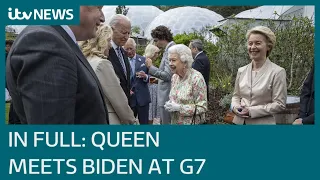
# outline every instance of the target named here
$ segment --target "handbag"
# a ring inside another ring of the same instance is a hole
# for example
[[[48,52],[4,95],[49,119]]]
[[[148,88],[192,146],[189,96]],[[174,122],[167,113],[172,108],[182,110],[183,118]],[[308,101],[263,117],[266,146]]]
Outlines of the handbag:
[[[197,109],[197,105],[195,105],[195,109],[192,119],[191,125],[196,125],[195,120],[196,122],[196,115],[197,117],[196,113]],[[202,123],[201,114],[199,114],[200,120],[200,121],[199,125],[203,125],[208,123],[207,122],[205,119]]]

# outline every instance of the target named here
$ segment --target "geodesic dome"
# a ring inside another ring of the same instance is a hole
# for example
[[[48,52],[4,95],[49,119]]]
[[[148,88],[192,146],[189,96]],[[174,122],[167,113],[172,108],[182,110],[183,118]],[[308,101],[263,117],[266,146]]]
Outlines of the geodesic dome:
[[[163,25],[171,29],[172,35],[181,34],[185,32],[190,33],[196,31],[200,31],[207,26],[212,26],[216,25],[218,21],[224,19],[221,15],[207,9],[198,7],[193,7],[187,6],[185,7],[181,7],[172,9],[167,11],[163,13],[158,16],[150,23],[145,32],[145,36],[149,39],[151,39],[151,31],[159,25]]]
[[[139,27],[140,31],[140,35],[144,36],[143,35],[147,26],[152,22],[154,18],[163,13],[163,11],[154,6],[126,6],[126,8],[129,8],[128,12],[126,16],[131,20],[131,24],[132,28],[134,26]],[[116,14],[116,10],[117,6],[104,6],[102,10],[104,14],[106,21],[104,22],[109,23],[110,20],[112,16]]]
[[[7,26],[11,29],[10,30],[14,29],[12,30],[17,34],[18,34],[26,27],[28,26],[26,25],[9,25]]]

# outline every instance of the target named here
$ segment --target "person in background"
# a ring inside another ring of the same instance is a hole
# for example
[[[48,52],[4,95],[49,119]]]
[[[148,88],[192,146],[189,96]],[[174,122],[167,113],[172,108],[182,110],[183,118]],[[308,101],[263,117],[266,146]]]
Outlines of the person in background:
[[[271,62],[269,57],[276,42],[276,36],[268,27],[260,26],[256,26],[248,31],[246,35],[247,41],[247,48],[251,63],[238,69],[231,106],[235,116],[232,123],[241,125],[246,124],[276,124],[276,118],[273,116],[286,109],[287,90],[286,73],[285,69]]]
[[[5,83],[6,98],[6,102],[10,102],[10,105],[8,117],[8,124],[12,125],[15,124],[21,124],[21,123],[18,116],[15,111],[13,107],[13,102],[11,101],[11,97],[9,92],[7,88],[7,83]],[[10,50],[12,46],[14,41],[12,40],[6,40],[5,55],[5,65],[7,62],[7,57]]]
[[[201,40],[199,39],[195,39],[190,42],[189,47],[191,50],[194,61],[192,65],[192,68],[200,72],[203,76],[205,80],[207,88],[207,98],[209,101],[209,87],[210,69],[210,62],[206,54],[205,55],[203,44]]]
[[[170,114],[164,107],[165,102],[168,101],[171,85],[171,81],[172,73],[169,66],[168,55],[168,49],[175,44],[173,40],[173,36],[169,28],[161,25],[152,30],[151,35],[156,46],[161,49],[164,49],[164,51],[159,68],[158,68],[154,66],[151,59],[147,59],[146,61],[146,65],[149,69],[149,74],[159,79],[158,88],[158,106],[160,106],[160,119],[162,124],[169,124],[171,123],[171,119]]]
[[[6,44],[5,49],[5,58],[7,58],[7,56],[12,46],[14,41],[12,40],[6,40],[6,43],[5,46]]]
[[[109,121],[111,125],[128,124],[132,124],[135,122],[135,118],[128,104],[127,98],[120,85],[120,81],[115,72],[111,62],[107,59],[109,55],[109,49],[112,47],[110,42],[112,35],[112,30],[110,26],[106,25],[102,25],[98,28],[96,37],[80,43],[80,47],[84,55],[88,60],[90,64],[97,76],[101,84],[104,96],[104,99],[108,109]]]
[[[136,44],[134,40],[135,39],[129,38],[125,45],[124,44],[124,49],[127,53],[129,60],[132,74],[131,75],[131,87],[130,106],[133,112],[135,117],[139,116],[138,117],[140,125],[147,124],[148,124],[149,116],[148,118],[149,112],[148,114],[149,108],[149,103],[151,102],[150,97],[150,93],[148,87],[149,78],[148,73],[148,69],[145,64],[145,57],[144,57],[140,55],[136,54]]]
[[[158,103],[157,96],[158,80],[154,77],[150,75],[149,79],[149,83],[148,85],[150,94],[151,102],[149,105],[149,124],[153,124],[154,121],[157,125],[157,122],[160,117],[160,110],[158,105],[156,104]],[[151,59],[153,63],[157,58],[158,58],[160,50],[158,47],[152,44],[149,44],[146,48],[144,53],[144,57],[147,59]]]
[[[186,45],[180,44],[171,46],[168,51],[169,64],[173,74],[172,79],[172,85],[169,97],[169,101],[166,102],[164,107],[171,113],[172,120],[172,124],[187,125],[196,124],[200,124],[204,123],[205,119],[205,113],[207,110],[207,90],[206,86],[205,81],[201,73],[196,70],[192,69],[193,58],[192,57],[191,51]]]
[[[111,44],[112,46],[109,51],[109,59],[111,62],[114,68],[115,72],[120,80],[120,84],[123,90],[127,97],[128,101],[129,104],[130,100],[130,86],[131,88],[130,82],[131,70],[127,55],[122,46],[124,46],[128,39],[130,35],[131,31],[131,23],[129,18],[121,14],[117,14],[113,16],[112,15],[109,25],[112,28],[113,32]]]
[[[22,124],[108,124],[109,121],[100,83],[93,70],[79,48],[77,41],[84,41],[95,37],[98,26],[105,21],[101,6],[80,6],[80,21],[79,25],[44,26],[27,26],[17,37],[7,57],[6,78],[9,92],[12,98],[14,109],[18,116]]]
[[[314,124],[314,79],[314,66],[312,66],[312,68],[307,78],[304,83],[301,91],[300,100],[300,107],[299,118],[294,121],[293,124],[296,125],[301,125]]]

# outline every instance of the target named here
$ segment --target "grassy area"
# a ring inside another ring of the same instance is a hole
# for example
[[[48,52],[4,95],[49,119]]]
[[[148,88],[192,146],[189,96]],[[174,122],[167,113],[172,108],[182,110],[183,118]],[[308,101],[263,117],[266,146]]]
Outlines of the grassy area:
[[[9,111],[10,107],[10,103],[6,103],[5,110],[5,123],[7,124],[8,123]]]

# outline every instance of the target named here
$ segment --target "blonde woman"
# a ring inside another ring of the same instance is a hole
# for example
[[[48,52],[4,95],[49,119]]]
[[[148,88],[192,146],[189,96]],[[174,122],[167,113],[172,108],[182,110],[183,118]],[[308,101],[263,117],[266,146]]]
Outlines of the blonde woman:
[[[107,59],[109,55],[109,50],[111,46],[110,41],[113,33],[111,28],[107,25],[103,25],[98,28],[96,37],[92,39],[82,42],[80,46],[85,56],[88,60],[90,64],[95,72],[101,84],[103,91],[104,97],[107,107],[109,116],[109,120],[110,124],[132,124],[135,122],[135,118],[131,109],[128,104],[128,100],[121,87],[119,78],[117,77],[111,62]]]
[[[241,125],[246,124],[276,124],[276,114],[282,111],[286,108],[287,91],[286,76],[286,70],[270,61],[269,57],[276,42],[276,36],[268,27],[258,26],[249,30],[246,35],[247,41],[247,48],[251,63],[238,69],[232,101],[232,109],[236,116],[235,116],[232,123]]]
[[[158,82],[156,78],[151,76],[149,79],[150,79],[150,83],[148,85],[150,94],[151,102],[149,105],[149,124],[153,124],[153,123],[155,120],[155,124],[160,124],[160,110],[158,104],[157,98],[157,94]],[[154,61],[158,58],[160,49],[157,46],[150,44],[146,47],[144,55],[145,56],[147,60],[148,58]]]

